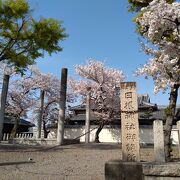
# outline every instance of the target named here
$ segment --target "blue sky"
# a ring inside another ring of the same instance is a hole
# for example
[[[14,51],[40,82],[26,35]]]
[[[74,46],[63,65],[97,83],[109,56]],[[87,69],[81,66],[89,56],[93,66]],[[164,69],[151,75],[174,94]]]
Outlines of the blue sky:
[[[57,54],[53,54],[51,57],[46,55],[44,57],[37,60],[37,65],[43,73],[52,73],[60,78],[60,71],[62,67],[68,68],[69,76],[74,76],[74,64],[85,64],[86,60],[90,58],[105,61],[105,64],[110,67],[122,70],[127,77],[125,81],[137,81],[138,94],[149,94],[151,98],[151,102],[156,103],[159,105],[168,104],[168,95],[160,92],[156,95],[153,94],[153,84],[152,79],[146,80],[142,77],[134,77],[133,72],[147,61],[149,58],[139,51],[140,46],[139,45],[138,36],[135,32],[135,26],[132,21],[132,17],[136,16],[128,12],[127,3],[128,0],[28,0],[31,6],[34,10],[33,16],[37,18],[41,17],[58,19],[63,21],[63,25],[66,29],[66,33],[70,36],[62,43],[63,51]]]

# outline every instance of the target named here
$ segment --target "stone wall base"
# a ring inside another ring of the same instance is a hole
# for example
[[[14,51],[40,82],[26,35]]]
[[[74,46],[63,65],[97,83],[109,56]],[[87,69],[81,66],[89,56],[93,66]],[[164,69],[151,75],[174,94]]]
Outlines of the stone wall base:
[[[17,144],[35,145],[48,146],[53,146],[57,145],[57,140],[55,139],[50,139],[36,138],[38,139],[34,138],[16,138],[18,139],[14,138],[16,139],[10,140],[10,143]],[[80,140],[68,139],[64,139],[63,145],[73,144],[77,144],[80,143]]]
[[[180,180],[180,162],[177,162],[157,163],[153,162],[155,163],[142,163],[143,171],[144,177],[145,175],[145,180],[175,180],[179,179]]]
[[[107,162],[105,165],[105,180],[180,180],[180,162],[157,163],[153,163],[133,162],[123,162],[120,160],[114,160]]]

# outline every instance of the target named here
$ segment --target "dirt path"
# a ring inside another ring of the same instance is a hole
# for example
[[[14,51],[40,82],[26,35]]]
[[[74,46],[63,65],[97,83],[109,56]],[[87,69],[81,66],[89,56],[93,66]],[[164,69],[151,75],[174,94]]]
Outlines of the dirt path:
[[[0,170],[1,180],[65,180],[104,180],[104,165],[108,160],[115,159],[121,159],[121,152],[119,144],[107,144],[101,143],[99,144],[92,144],[88,145],[82,144],[61,146],[48,148],[46,147],[19,146],[9,145],[4,145],[0,144]],[[141,150],[141,160],[146,161],[152,161],[154,160],[152,148],[145,148]]]

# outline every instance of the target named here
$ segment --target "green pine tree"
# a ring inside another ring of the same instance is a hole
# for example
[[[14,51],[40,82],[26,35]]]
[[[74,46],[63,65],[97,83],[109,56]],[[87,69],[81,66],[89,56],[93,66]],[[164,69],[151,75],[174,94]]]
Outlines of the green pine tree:
[[[27,66],[35,63],[35,59],[43,56],[44,52],[47,52],[50,56],[54,52],[62,51],[62,47],[60,47],[59,42],[65,39],[67,36],[61,22],[52,18],[50,19],[41,18],[40,20],[35,20],[32,16],[32,11],[27,1],[25,0],[0,0],[0,61],[2,61],[15,66],[18,71],[23,71]]]

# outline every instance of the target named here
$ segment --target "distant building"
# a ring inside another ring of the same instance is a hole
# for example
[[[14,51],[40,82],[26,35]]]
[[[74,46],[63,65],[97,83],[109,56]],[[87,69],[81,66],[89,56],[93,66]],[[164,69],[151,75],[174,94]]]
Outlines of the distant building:
[[[148,94],[144,94],[142,95],[138,95],[138,108],[139,124],[142,125],[152,125],[153,121],[156,120],[165,120],[166,116],[165,111],[166,106],[156,106],[158,105],[150,102],[150,98]],[[84,104],[76,106],[70,108],[71,114],[70,112],[70,117],[69,124],[74,125],[84,125],[86,116],[85,113],[86,109],[86,105]],[[92,112],[96,110],[96,108],[92,105],[91,108],[91,125],[96,125],[98,120],[98,117]],[[120,114],[118,114],[114,120],[109,124],[114,125],[120,125],[121,121],[120,118]],[[174,120],[174,124],[177,120],[180,120],[180,108],[177,108],[176,116]]]
[[[32,123],[23,119],[20,119],[19,126],[17,130],[17,133],[26,132],[30,131],[29,130],[29,128],[36,126]],[[15,119],[12,117],[5,117],[4,122],[3,129],[3,133],[11,133],[11,131],[14,125]]]
[[[153,127],[152,125],[154,120],[165,120],[166,118],[166,114],[165,112],[166,106],[157,106],[157,104],[152,103],[151,104],[149,95],[145,94],[146,95],[139,95],[138,98],[138,107],[139,125],[140,129],[139,132],[140,140],[140,144],[143,145],[153,144]],[[71,110],[68,120],[66,121],[64,133],[64,137],[68,139],[80,139],[80,143],[85,141],[85,137],[83,134],[85,133],[85,129],[86,109],[85,104],[80,105],[69,108],[70,112]],[[105,125],[101,132],[99,136],[100,140],[100,142],[108,142],[121,143],[121,125],[120,112],[111,123]],[[98,117],[92,112],[96,110],[95,106],[91,105],[90,128],[91,129],[90,136],[90,140],[92,143],[95,139],[95,133],[98,127]],[[176,126],[173,126],[172,135],[173,144],[178,144],[178,132],[176,128]],[[56,138],[57,131],[57,127],[53,127],[55,128],[50,128],[50,132],[48,138]],[[174,125],[175,125],[177,120],[180,120],[180,108],[177,108],[176,112],[176,116],[174,120]]]

